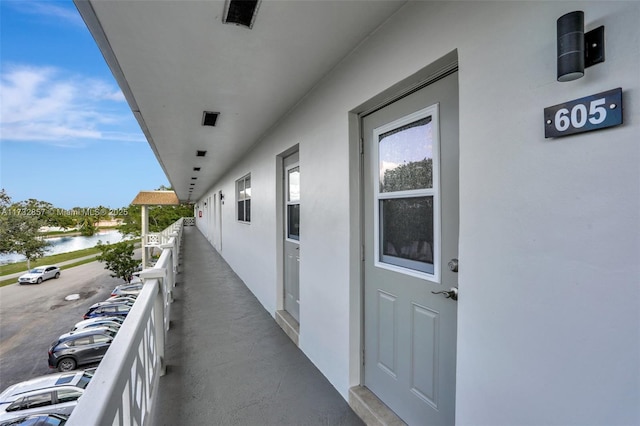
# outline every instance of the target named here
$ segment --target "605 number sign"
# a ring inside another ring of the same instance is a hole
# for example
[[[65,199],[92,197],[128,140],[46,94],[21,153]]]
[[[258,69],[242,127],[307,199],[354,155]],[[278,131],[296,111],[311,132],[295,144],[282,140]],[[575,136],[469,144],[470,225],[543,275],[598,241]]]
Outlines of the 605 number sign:
[[[622,88],[615,89],[553,106],[544,109],[545,131],[545,138],[560,137],[614,126],[622,124]]]

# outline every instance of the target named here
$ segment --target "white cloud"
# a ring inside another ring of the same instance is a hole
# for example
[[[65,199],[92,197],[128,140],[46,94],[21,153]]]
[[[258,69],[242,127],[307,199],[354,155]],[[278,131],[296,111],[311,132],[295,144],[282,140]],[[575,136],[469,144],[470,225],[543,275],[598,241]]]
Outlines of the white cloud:
[[[51,67],[3,66],[0,82],[0,91],[2,98],[0,109],[0,140],[49,142],[58,145],[72,146],[85,143],[89,140],[145,141],[141,132],[137,127],[121,92],[118,88],[104,81],[72,74]]]

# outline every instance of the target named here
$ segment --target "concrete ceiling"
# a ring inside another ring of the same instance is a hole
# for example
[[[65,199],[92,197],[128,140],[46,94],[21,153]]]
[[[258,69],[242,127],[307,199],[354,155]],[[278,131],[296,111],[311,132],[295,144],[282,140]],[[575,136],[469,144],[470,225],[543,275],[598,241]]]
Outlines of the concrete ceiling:
[[[406,0],[283,0],[262,0],[252,29],[222,23],[225,1],[74,0],[121,87],[157,158],[181,201],[197,200],[320,80],[361,42],[404,4]],[[216,127],[201,126],[203,111],[220,112]],[[207,150],[206,157],[196,157],[196,150]]]

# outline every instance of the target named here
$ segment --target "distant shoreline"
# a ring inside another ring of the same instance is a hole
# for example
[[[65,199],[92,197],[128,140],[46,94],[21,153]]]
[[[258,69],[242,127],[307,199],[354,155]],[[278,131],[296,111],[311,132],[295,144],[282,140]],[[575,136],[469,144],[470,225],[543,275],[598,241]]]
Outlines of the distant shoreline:
[[[66,236],[82,236],[81,231],[70,231],[66,232],[62,232],[48,233],[42,236],[46,239],[52,238],[56,238]],[[112,230],[117,229],[117,226],[103,226],[105,227],[101,227],[97,228],[96,233],[100,231],[107,230]]]

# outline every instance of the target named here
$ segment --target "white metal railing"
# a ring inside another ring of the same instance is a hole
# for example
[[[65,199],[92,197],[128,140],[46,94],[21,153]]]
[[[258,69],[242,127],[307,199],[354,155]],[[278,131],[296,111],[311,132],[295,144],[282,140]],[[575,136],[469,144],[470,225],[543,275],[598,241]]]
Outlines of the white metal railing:
[[[179,253],[181,246],[183,219],[180,219],[161,233],[168,238],[160,245],[163,251],[154,268],[142,270],[141,277],[144,282],[143,288],[131,310],[96,371],[94,376],[67,422],[67,426],[106,425],[149,425],[159,384],[160,376],[165,375],[166,367],[164,363],[166,334],[169,328],[170,305],[178,271]]]
[[[157,233],[149,233],[142,236],[143,240],[143,248],[142,246],[143,254],[142,259],[144,268],[152,267],[154,262],[150,262],[150,255],[152,250],[160,248],[161,249],[170,244],[171,238],[176,236],[179,229],[180,231],[183,227],[184,220],[190,218],[181,218],[161,232]]]

